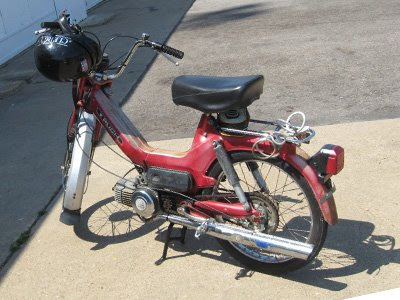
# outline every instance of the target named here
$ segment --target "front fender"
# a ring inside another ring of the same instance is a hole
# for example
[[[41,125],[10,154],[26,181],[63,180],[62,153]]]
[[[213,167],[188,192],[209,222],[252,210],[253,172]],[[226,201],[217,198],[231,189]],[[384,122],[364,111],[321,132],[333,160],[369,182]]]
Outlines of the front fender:
[[[309,184],[313,192],[321,210],[323,216],[325,220],[328,224],[333,225],[337,223],[338,217],[335,203],[333,195],[325,199],[329,191],[325,185],[321,184],[318,178],[317,174],[311,166],[307,164],[306,160],[302,157],[297,154],[293,153],[294,154],[288,154],[282,157],[285,161],[291,165],[301,173]]]

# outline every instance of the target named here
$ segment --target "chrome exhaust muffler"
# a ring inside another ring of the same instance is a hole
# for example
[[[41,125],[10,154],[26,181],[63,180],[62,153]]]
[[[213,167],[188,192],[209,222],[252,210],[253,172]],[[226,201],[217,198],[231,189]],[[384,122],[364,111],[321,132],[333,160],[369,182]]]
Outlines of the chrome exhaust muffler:
[[[308,259],[314,249],[313,245],[271,235],[256,232],[219,223],[212,219],[205,219],[201,222],[203,219],[195,217],[196,218],[183,217],[175,215],[161,214],[156,217],[158,218],[196,230],[195,236],[199,237],[203,234],[207,234],[221,239],[265,250],[277,254],[286,255],[304,260]]]

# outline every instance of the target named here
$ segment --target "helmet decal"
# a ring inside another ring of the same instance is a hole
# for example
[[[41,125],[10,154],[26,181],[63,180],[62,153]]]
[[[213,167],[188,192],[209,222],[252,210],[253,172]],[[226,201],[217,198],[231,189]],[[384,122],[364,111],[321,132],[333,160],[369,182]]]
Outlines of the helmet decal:
[[[56,44],[61,46],[65,46],[66,47],[70,42],[71,44],[71,38],[65,36],[59,35],[53,35],[55,36],[47,35],[43,35],[41,38],[40,43],[44,45]]]

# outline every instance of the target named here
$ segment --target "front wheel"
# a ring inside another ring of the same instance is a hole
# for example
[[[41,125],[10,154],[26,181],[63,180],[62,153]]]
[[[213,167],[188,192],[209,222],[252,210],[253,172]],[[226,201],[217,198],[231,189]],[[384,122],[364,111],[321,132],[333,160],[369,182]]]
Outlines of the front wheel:
[[[279,159],[260,160],[256,158],[249,152],[236,152],[229,155],[240,180],[241,186],[255,209],[260,211],[264,217],[259,222],[241,222],[246,228],[265,233],[314,245],[314,249],[308,260],[303,260],[284,255],[276,254],[263,250],[224,240],[218,239],[223,248],[248,268],[264,272],[277,274],[295,270],[302,267],[311,261],[321,249],[327,233],[327,224],[324,220],[314,195],[308,183],[300,173],[287,163]],[[217,179],[217,183],[212,190],[212,194],[221,196],[225,193],[232,195],[234,189],[229,183],[220,165],[217,163],[209,170],[208,175]]]

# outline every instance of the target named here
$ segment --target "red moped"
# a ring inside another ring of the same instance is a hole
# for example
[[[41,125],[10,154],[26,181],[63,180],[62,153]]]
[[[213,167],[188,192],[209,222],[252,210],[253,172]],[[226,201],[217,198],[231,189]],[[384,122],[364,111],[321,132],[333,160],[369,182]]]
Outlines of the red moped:
[[[327,225],[337,223],[337,214],[333,194],[335,190],[331,177],[342,170],[344,163],[344,150],[340,146],[328,144],[311,157],[299,148],[302,143],[308,143],[315,134],[314,130],[304,124],[305,120],[303,113],[293,113],[287,120],[269,121],[251,119],[247,107],[261,96],[264,80],[262,75],[236,77],[182,76],[176,78],[171,86],[174,104],[191,107],[203,113],[197,128],[191,148],[185,152],[176,152],[154,148],[147,143],[145,139],[110,97],[110,90],[113,80],[120,76],[139,47],[146,47],[175,58],[182,59],[184,52],[150,40],[146,33],[136,40],[116,72],[111,73],[108,58],[82,30],[79,26],[69,24],[66,14],[55,22],[44,22],[36,45],[35,56],[38,69],[51,80],[73,81],[73,94],[74,108],[69,121],[67,137],[68,145],[63,171],[64,192],[63,209],[60,220],[66,224],[76,224],[79,220],[84,189],[95,147],[99,141],[102,127],[129,159],[138,173],[135,178],[121,177],[114,186],[115,200],[131,207],[144,223],[159,219],[170,222],[161,263],[166,257],[171,231],[174,224],[182,225],[182,241],[188,228],[194,230],[197,238],[205,234],[216,237],[226,251],[247,267],[269,273],[280,273],[297,269],[309,263],[318,253],[323,245],[327,232]],[[304,118],[301,124],[294,125],[293,118],[297,115]],[[253,129],[261,125],[263,130]]]

